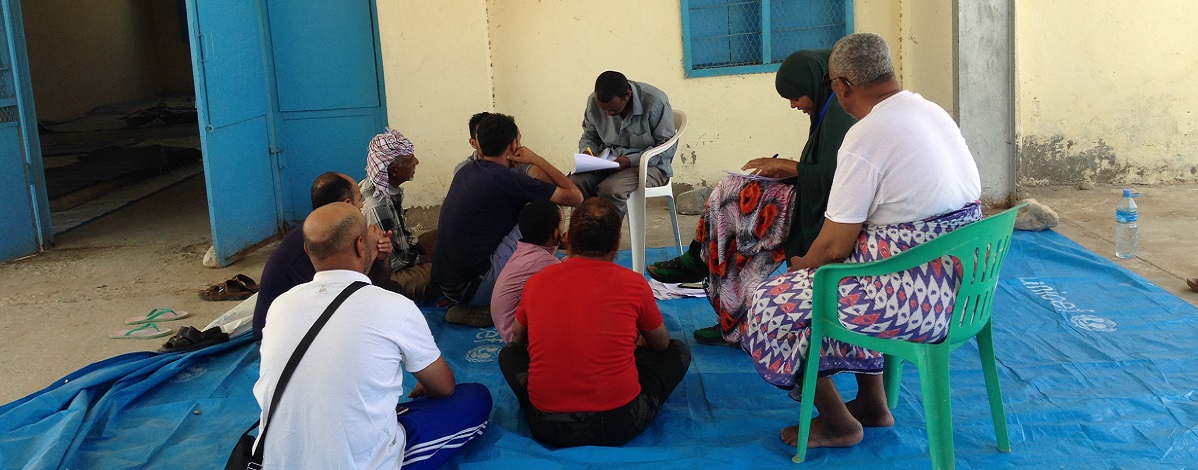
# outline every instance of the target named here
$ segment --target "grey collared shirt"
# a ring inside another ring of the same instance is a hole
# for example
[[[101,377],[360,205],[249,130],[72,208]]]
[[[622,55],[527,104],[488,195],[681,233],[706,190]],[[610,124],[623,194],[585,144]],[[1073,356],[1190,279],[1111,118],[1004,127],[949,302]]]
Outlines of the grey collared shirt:
[[[629,158],[633,166],[639,165],[641,153],[651,147],[662,144],[675,135],[675,129],[672,109],[666,94],[655,87],[641,82],[629,81],[632,89],[632,95],[628,104],[632,109],[627,117],[608,115],[597,105],[594,92],[588,98],[583,124],[583,133],[579,143],[579,152],[584,152],[588,147],[596,154],[609,147],[614,155],[623,155]],[[659,168],[666,176],[672,176],[671,162],[677,147],[667,150],[649,161],[649,166]]]

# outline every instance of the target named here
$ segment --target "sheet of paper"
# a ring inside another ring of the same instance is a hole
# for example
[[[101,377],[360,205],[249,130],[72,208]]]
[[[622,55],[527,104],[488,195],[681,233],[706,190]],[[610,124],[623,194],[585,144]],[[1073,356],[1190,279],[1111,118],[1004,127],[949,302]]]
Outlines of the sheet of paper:
[[[571,173],[578,173],[601,170],[619,168],[619,164],[614,159],[611,154],[610,149],[606,149],[598,156],[594,156],[584,153],[578,153],[574,154],[576,167]]]
[[[780,181],[785,178],[775,178],[767,177],[759,175],[754,175],[746,173],[730,171],[731,170],[721,170],[730,175],[735,175],[745,177],[755,181]]]
[[[693,284],[668,284],[662,283],[653,279],[649,279],[648,281],[653,291],[655,298],[659,300],[666,300],[690,297],[695,297],[697,298],[706,297],[706,293],[701,286],[696,288]]]

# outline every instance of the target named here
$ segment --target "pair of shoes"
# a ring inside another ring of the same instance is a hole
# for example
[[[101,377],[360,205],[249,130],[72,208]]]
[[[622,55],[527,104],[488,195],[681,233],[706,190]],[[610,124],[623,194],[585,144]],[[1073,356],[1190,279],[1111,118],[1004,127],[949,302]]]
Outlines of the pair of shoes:
[[[169,339],[158,351],[160,353],[193,351],[208,346],[221,343],[227,341],[229,338],[228,334],[223,332],[219,327],[215,327],[208,330],[201,331],[193,327],[188,326],[181,328],[177,334]]]
[[[694,339],[700,344],[707,345],[715,345],[724,346],[736,347],[740,346],[736,343],[725,341],[717,324],[713,326],[699,329],[694,331],[693,334]]]
[[[1198,292],[1198,278],[1189,278],[1185,281],[1190,289],[1195,292]]]
[[[652,278],[660,282],[667,283],[683,283],[702,282],[707,276],[707,270],[701,265],[694,266],[686,261],[691,261],[689,256],[685,254],[678,257],[665,261],[654,263],[647,267],[647,271]]]
[[[233,277],[220,283],[212,285],[198,293],[201,299],[210,301],[243,300],[251,296],[259,290],[259,285],[251,278],[242,274],[238,274]]]
[[[447,323],[456,324],[478,328],[493,327],[493,322],[488,305],[471,306],[458,304],[448,308],[445,318]]]
[[[144,315],[131,317],[125,320],[126,325],[141,325],[135,328],[114,330],[110,335],[112,339],[148,339],[157,338],[168,335],[173,331],[169,328],[159,328],[156,322],[172,321],[187,318],[190,314],[185,311],[178,311],[168,308],[155,308]]]

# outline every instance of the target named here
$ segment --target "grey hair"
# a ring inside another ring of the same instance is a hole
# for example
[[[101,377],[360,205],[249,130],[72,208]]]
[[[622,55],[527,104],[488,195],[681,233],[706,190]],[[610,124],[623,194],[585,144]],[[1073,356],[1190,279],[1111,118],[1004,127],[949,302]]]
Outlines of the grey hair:
[[[843,77],[851,82],[855,86],[870,86],[896,79],[890,56],[889,49],[885,41],[881,36],[874,33],[856,33],[839,39],[834,47],[829,58],[829,76],[833,78]]]

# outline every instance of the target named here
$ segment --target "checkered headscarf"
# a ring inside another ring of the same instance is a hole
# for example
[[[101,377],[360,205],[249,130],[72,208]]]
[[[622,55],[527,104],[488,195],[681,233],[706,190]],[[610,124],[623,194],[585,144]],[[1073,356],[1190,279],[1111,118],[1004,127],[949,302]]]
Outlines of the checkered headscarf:
[[[414,147],[410,140],[397,130],[388,129],[383,133],[376,135],[368,145],[368,157],[366,169],[367,177],[373,182],[376,197],[380,199],[385,197],[390,186],[387,168],[399,156],[414,155]]]

